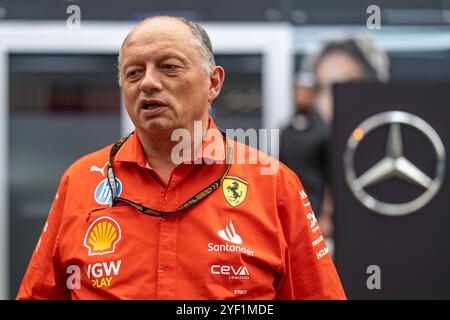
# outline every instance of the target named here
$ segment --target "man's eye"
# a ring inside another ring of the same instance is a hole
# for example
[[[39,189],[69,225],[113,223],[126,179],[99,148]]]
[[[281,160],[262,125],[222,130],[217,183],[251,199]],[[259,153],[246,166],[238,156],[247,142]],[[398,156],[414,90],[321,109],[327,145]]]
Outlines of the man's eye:
[[[174,71],[178,69],[179,67],[177,65],[171,64],[163,64],[162,67],[164,70],[169,71]]]
[[[126,77],[129,78],[133,78],[137,77],[140,73],[140,71],[136,70],[132,70],[134,71],[130,71],[126,73]]]

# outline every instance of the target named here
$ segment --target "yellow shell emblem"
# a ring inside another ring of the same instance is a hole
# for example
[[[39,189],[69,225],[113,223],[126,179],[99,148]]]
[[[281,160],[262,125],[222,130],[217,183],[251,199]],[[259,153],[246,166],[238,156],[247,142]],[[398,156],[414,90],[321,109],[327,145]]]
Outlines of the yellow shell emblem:
[[[248,182],[244,180],[237,177],[229,176],[223,180],[222,188],[225,198],[229,204],[233,207],[235,207],[242,203],[245,200],[247,193]]]
[[[113,218],[109,217],[100,217],[93,222],[87,231],[85,236],[84,245],[89,251],[88,255],[101,255],[111,253],[113,253],[117,244],[121,238],[121,230],[119,225]]]

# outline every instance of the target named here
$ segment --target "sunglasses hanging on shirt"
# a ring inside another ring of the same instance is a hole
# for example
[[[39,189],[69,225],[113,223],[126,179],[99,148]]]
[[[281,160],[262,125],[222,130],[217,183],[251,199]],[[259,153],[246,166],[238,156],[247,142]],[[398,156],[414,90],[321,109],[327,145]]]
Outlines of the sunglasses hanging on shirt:
[[[225,157],[227,164],[225,169],[220,178],[196,194],[173,211],[162,211],[150,208],[124,198],[119,197],[116,195],[117,189],[116,179],[113,166],[113,158],[118,152],[127,140],[134,132],[127,136],[122,138],[115,142],[111,149],[109,159],[107,173],[109,186],[112,198],[112,201],[110,207],[115,207],[113,206],[120,202],[130,205],[142,213],[152,216],[161,217],[166,215],[180,212],[191,207],[207,197],[219,188],[231,169],[231,163],[230,159],[233,159],[233,148],[230,141],[226,136],[223,130],[219,129],[226,141],[227,149],[227,153]]]

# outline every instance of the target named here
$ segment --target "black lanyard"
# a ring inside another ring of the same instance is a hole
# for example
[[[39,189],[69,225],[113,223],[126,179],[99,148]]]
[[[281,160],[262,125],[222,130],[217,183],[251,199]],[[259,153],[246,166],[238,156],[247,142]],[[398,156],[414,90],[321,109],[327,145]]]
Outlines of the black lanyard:
[[[146,207],[127,199],[116,196],[117,186],[113,166],[113,158],[118,152],[127,140],[134,132],[129,135],[118,140],[111,148],[107,172],[109,186],[112,198],[112,201],[110,207],[112,207],[118,202],[122,202],[132,206],[141,212],[148,215],[160,217],[169,214],[176,213],[191,207],[211,194],[220,187],[223,181],[230,171],[233,154],[233,149],[230,142],[226,137],[224,131],[220,130],[226,141],[227,147],[227,153],[225,159],[227,165],[224,172],[220,178],[196,194],[180,206],[173,211],[161,211]]]

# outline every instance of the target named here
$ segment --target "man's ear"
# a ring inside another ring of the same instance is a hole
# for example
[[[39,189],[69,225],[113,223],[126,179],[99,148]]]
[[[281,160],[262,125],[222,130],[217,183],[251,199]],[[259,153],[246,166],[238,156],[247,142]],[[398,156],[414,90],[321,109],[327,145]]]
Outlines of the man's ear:
[[[215,66],[212,71],[210,75],[210,80],[209,95],[208,99],[211,103],[219,94],[224,81],[225,76],[225,72],[224,69],[220,66]]]

